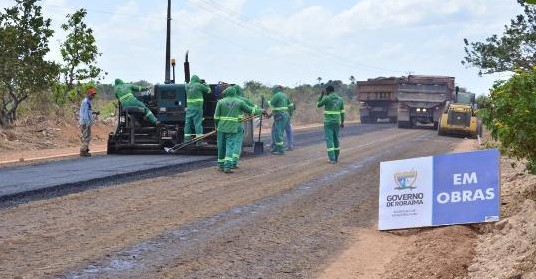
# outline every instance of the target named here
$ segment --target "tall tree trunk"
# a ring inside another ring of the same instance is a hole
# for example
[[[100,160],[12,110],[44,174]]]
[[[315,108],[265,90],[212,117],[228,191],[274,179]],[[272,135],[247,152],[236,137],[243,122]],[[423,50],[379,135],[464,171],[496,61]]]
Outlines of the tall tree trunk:
[[[11,124],[14,124],[16,122],[17,118],[17,110],[20,103],[21,102],[17,102],[17,104],[16,102],[11,110],[10,109],[9,117],[11,121]]]
[[[8,88],[8,92],[11,98],[7,101],[4,100],[3,104],[0,108],[0,126],[4,128],[11,128],[17,119],[17,113],[18,107],[23,101],[27,99],[29,95],[25,94],[17,95],[9,85]]]
[[[9,118],[8,120],[7,114],[6,112],[0,109],[0,127],[3,128],[9,128],[12,126],[9,123]]]
[[[2,99],[2,103],[0,103],[0,127],[3,128],[7,128],[8,124],[7,118],[6,116],[7,112],[6,99]]]

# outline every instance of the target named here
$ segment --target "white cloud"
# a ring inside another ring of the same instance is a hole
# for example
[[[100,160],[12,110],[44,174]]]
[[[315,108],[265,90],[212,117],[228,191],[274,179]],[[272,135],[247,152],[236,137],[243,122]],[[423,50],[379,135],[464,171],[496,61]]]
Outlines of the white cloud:
[[[410,71],[424,73],[442,73],[448,75],[469,75],[479,80],[475,82],[481,87],[484,79],[476,77],[474,69],[467,69],[459,63],[463,57],[463,39],[480,40],[493,34],[502,32],[502,26],[521,10],[514,1],[464,0],[441,1],[437,0],[362,0],[343,10],[334,10],[328,5],[316,5],[304,6],[293,14],[277,15],[272,14],[268,17],[258,20],[271,31],[272,36],[283,38],[287,43],[283,44],[272,41],[270,54],[276,54],[283,59],[297,63],[305,64],[307,60],[313,60],[313,64],[319,64],[319,68],[324,68],[318,61],[322,60],[338,72],[349,72],[348,64],[354,65],[354,72],[359,72],[359,78],[367,78],[376,75],[398,75]],[[345,59],[350,63],[343,63],[340,58]],[[303,48],[310,50],[304,53]],[[313,54],[324,51],[324,54]]]
[[[491,85],[492,77],[478,78],[475,69],[467,69],[459,63],[463,57],[463,38],[478,42],[493,34],[500,34],[510,18],[521,12],[515,0],[364,0],[348,1],[340,0],[324,1],[286,0],[260,1],[232,0],[185,0],[173,1],[172,42],[172,55],[181,60],[185,51],[189,48],[192,70],[213,81],[225,80],[238,83],[252,79],[267,83],[293,85],[298,81],[314,83],[316,78],[347,80],[351,74],[363,79],[377,76],[402,75],[409,71],[425,74],[442,73],[455,76],[462,86],[478,88],[480,92]],[[129,80],[145,79],[154,82],[161,82],[163,74],[166,1],[159,1],[119,0],[115,1],[45,0],[45,11],[58,25],[65,21],[65,14],[75,9],[74,4],[88,9],[88,23],[93,29],[101,53],[100,66],[111,74],[107,80],[119,77]],[[64,38],[56,27],[55,41]],[[177,75],[182,75],[182,70],[178,69]],[[0,0],[0,8],[6,1]]]

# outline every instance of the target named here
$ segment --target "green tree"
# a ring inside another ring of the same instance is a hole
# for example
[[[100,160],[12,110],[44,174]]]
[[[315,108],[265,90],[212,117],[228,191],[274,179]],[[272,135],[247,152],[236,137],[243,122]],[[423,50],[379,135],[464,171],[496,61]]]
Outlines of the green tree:
[[[244,86],[244,90],[246,90],[252,92],[252,93],[260,90],[264,88],[265,86],[259,82],[251,80],[252,81],[249,81],[245,82]]]
[[[491,106],[490,100],[489,96],[485,95],[480,95],[475,98],[476,107],[479,109],[490,108]]]
[[[531,173],[536,174],[536,115],[534,111],[536,100],[536,69],[515,74],[510,80],[503,82],[498,82],[491,91],[489,98],[489,105],[483,109],[479,110],[479,114],[482,118],[484,124],[490,130],[492,138],[500,140],[500,148],[503,154],[519,159],[527,159],[526,167]]]
[[[97,89],[97,93],[99,97],[99,99],[110,100],[114,100],[116,99],[114,95],[114,85],[112,84],[103,84],[97,83],[96,87]]]
[[[462,64],[479,68],[479,75],[499,72],[512,71],[516,69],[528,70],[536,65],[536,6],[525,4],[523,0],[518,0],[519,4],[524,7],[524,12],[512,19],[509,25],[505,26],[505,32],[500,36],[495,34],[489,37],[483,42],[471,42],[467,39],[464,39],[466,55],[462,61]]]
[[[346,87],[346,85],[340,80],[328,80],[325,85],[326,87],[330,85],[334,87],[336,91],[345,91]]]
[[[58,67],[55,63],[47,61],[43,58],[49,51],[48,43],[54,31],[50,27],[51,20],[43,18],[40,6],[36,4],[38,0],[15,0],[15,5],[9,8],[5,8],[3,13],[0,13],[0,127],[10,127],[17,119],[17,111],[21,103],[27,100],[30,94],[41,94],[47,91],[55,79],[58,73]]]
[[[67,15],[68,22],[62,25],[63,30],[69,32],[65,40],[62,44],[60,50],[64,63],[61,67],[61,72],[63,76],[65,87],[65,91],[63,95],[63,100],[56,100],[59,102],[65,102],[68,95],[76,94],[81,91],[74,86],[89,79],[99,79],[107,74],[103,70],[96,66],[96,60],[101,54],[98,50],[95,39],[93,35],[93,30],[85,24],[84,19],[87,13],[86,9],[80,9],[74,13]]]
[[[151,87],[152,85],[151,83],[145,80],[138,80],[140,81],[133,82],[131,83],[137,86],[147,87]]]

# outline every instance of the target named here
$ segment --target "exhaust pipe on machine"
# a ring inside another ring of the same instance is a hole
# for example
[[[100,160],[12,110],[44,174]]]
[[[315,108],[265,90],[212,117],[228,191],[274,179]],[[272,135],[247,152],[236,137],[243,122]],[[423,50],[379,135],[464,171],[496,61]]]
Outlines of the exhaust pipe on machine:
[[[171,0],[168,0],[167,15],[167,26],[166,39],[166,43],[165,72],[165,76],[164,83],[167,84],[171,83],[170,74],[170,32],[171,12]]]
[[[190,82],[190,70],[188,58],[189,52],[187,49],[185,56],[184,69],[185,78],[185,82],[188,83]]]

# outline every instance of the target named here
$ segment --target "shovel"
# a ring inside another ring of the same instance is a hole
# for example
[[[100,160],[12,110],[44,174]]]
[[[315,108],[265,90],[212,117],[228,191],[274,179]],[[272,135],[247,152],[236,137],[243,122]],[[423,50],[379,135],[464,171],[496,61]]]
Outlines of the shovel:
[[[260,141],[261,135],[262,125],[262,121],[263,117],[261,113],[259,124],[259,128],[258,141],[256,142],[254,142],[254,150],[253,150],[255,155],[260,155],[264,153],[264,143]],[[264,96],[261,96],[261,109],[265,108],[264,107]]]

